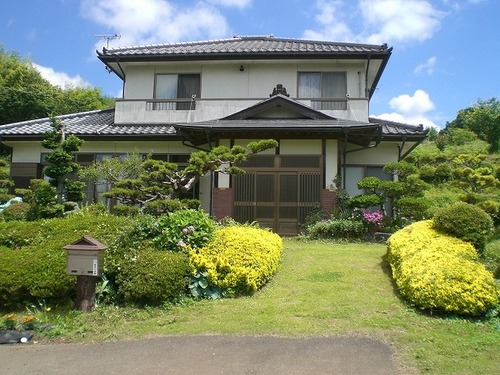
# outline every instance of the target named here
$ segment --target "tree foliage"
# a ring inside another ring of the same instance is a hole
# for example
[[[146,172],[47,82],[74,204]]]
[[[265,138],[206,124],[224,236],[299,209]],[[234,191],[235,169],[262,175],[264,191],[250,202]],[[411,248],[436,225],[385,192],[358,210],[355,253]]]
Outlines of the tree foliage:
[[[44,174],[50,178],[51,184],[57,188],[57,194],[58,202],[62,203],[63,197],[71,201],[79,201],[83,200],[83,193],[84,183],[70,180],[67,176],[76,172],[80,169],[79,165],[75,162],[73,152],[79,151],[83,141],[73,134],[66,135],[64,128],[60,126],[60,122],[54,118],[52,120],[52,129],[44,133],[44,138],[41,145],[45,148],[53,151],[47,155],[46,160],[49,164],[44,170]]]
[[[203,176],[210,172],[218,172],[228,174],[241,174],[245,171],[236,165],[245,161],[250,154],[254,154],[270,148],[277,147],[278,143],[274,140],[262,140],[255,142],[251,142],[246,148],[238,145],[231,147],[219,146],[207,151],[198,151],[192,153],[185,168],[180,168],[178,164],[161,160],[155,160],[148,156],[144,161],[137,153],[126,156],[123,161],[117,158],[99,161],[81,171],[79,175],[81,179],[95,183],[104,180],[113,187],[105,193],[105,197],[118,199],[122,204],[144,206],[154,201],[167,201],[177,198],[180,194],[190,191],[199,180]]]
[[[491,152],[496,152],[500,151],[500,102],[495,98],[491,98],[486,100],[480,100],[474,105],[468,108],[460,110],[457,115],[456,119],[447,124],[443,134],[453,134],[453,131],[460,129],[468,130],[476,134],[478,138],[489,143]]]
[[[14,196],[9,194],[11,189],[14,185],[13,181],[10,179],[9,172],[9,162],[6,156],[0,156],[0,205],[6,202]]]
[[[114,99],[103,96],[100,88],[87,88],[67,86],[63,89],[52,85],[35,69],[30,61],[13,52],[6,51],[0,45],[0,124],[3,124],[51,116],[57,114],[66,114],[112,107]]]

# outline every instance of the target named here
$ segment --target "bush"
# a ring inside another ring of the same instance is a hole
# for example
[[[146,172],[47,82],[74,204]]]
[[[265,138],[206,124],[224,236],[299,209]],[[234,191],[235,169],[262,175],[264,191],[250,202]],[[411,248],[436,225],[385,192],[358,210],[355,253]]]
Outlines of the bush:
[[[200,201],[196,199],[159,199],[152,201],[148,202],[144,205],[143,212],[146,214],[156,216],[158,217],[166,214],[170,212],[174,212],[186,209],[198,210],[201,205]]]
[[[189,279],[189,273],[190,269],[187,254],[179,252],[175,253],[150,250],[141,250],[136,256],[124,260],[121,264],[121,271],[118,276],[116,281],[118,290],[118,295],[122,297],[125,302],[133,303],[141,305],[158,305],[186,290]]]
[[[106,215],[95,215],[83,210],[81,212],[69,215],[64,218],[51,219],[34,222],[8,222],[0,223],[0,305],[12,308],[22,308],[29,303],[36,303],[42,299],[51,304],[66,304],[75,292],[75,278],[66,274],[66,252],[63,247],[78,240],[85,235],[91,235],[105,244],[112,244],[126,225],[129,219]]]
[[[473,246],[459,239],[441,234],[432,228],[432,221],[422,221],[413,224],[393,234],[388,241],[388,250],[387,257],[392,269],[394,279],[402,296],[412,304],[422,309],[464,315],[481,315],[498,305],[498,288],[492,275],[478,261],[478,256]]]
[[[480,251],[482,251],[488,239],[493,233],[494,230],[493,221],[488,214],[478,207],[464,203],[458,203],[440,210],[435,216],[433,228],[441,232],[447,234],[471,243]]]
[[[2,211],[1,215],[5,221],[26,221],[28,218],[30,210],[29,204],[21,202],[17,202],[19,203],[14,203],[6,208]]]
[[[123,205],[120,204],[118,205],[113,206],[112,211],[113,214],[119,216],[127,216],[131,217],[140,214],[140,208],[136,206],[133,206]]]
[[[364,195],[360,195],[350,198],[348,205],[348,207],[353,208],[367,208],[375,206],[379,206],[383,204],[384,202],[384,198],[378,195],[374,194],[368,194]]]
[[[352,240],[364,238],[367,230],[363,222],[343,219],[336,219],[334,220],[327,220],[318,222],[308,227],[306,231],[307,236],[313,239],[347,239]]]
[[[500,224],[500,202],[495,201],[491,200],[487,200],[480,202],[476,205],[479,207],[487,213],[492,219],[495,226],[499,226]]]
[[[219,228],[215,233],[212,240],[203,248],[189,251],[190,262],[195,271],[192,275],[206,274],[209,287],[219,288],[226,293],[237,295],[251,295],[267,283],[276,272],[280,262],[282,250],[282,239],[276,234],[262,229],[246,226],[231,226]]]
[[[415,221],[426,219],[428,214],[427,213],[430,207],[430,203],[424,198],[418,197],[403,197],[395,202],[395,207],[398,211],[400,217],[404,217],[410,220]]]
[[[157,248],[161,250],[178,251],[185,246],[193,248],[200,248],[206,244],[210,239],[216,227],[216,222],[207,215],[203,210],[194,210],[190,209],[171,212],[166,215],[159,218],[157,222],[159,233],[153,241],[153,245]]]

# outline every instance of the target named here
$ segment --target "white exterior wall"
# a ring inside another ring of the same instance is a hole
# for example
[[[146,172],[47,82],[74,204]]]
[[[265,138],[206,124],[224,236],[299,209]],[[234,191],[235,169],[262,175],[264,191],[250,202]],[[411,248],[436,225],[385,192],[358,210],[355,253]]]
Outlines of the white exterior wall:
[[[359,151],[352,152],[347,154],[346,165],[357,165],[370,166],[385,165],[385,164],[393,161],[397,161],[398,155],[398,144],[395,142],[388,142],[379,144],[376,148],[367,149]]]
[[[236,61],[224,62],[199,62],[165,65],[128,65],[126,69],[125,100],[117,102],[115,123],[139,123],[194,122],[218,119],[239,111],[268,98],[276,84],[283,84],[291,98],[297,98],[297,78],[299,72],[326,71],[347,72],[347,92],[350,97],[347,110],[323,111],[327,114],[336,117],[360,121],[368,121],[368,101],[364,96],[365,87],[364,76],[365,67],[363,61],[338,61],[334,60],[313,62],[291,61],[286,60],[279,63],[266,61],[240,62]],[[177,110],[157,111],[146,111],[146,100],[153,99],[155,75],[161,73],[201,73],[201,98],[196,98],[196,109],[192,111]],[[310,101],[301,101],[308,106]],[[244,70],[240,72],[240,65]]]
[[[8,146],[13,148],[12,157],[12,163],[40,163],[40,155],[43,149],[39,142],[23,142],[5,142]]]
[[[325,188],[332,188],[333,181],[337,175],[339,159],[338,161],[338,140],[326,140],[325,155],[326,153],[325,160],[325,181],[326,185]]]

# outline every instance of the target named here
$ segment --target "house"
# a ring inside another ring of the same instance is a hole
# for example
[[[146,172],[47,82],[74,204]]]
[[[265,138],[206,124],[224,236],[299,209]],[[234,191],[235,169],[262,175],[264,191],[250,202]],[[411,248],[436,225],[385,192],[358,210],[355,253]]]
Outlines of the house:
[[[383,176],[382,168],[387,162],[400,160],[425,139],[427,131],[422,127],[384,121],[369,117],[369,104],[392,52],[388,45],[375,45],[284,39],[271,36],[236,36],[230,39],[105,49],[96,53],[108,71],[117,75],[123,82],[123,96],[113,109],[59,116],[65,130],[85,140],[80,152],[76,154],[76,161],[83,165],[108,157],[132,152],[149,153],[158,158],[185,164],[192,150],[207,150],[216,145],[244,145],[253,140],[273,138],[279,141],[279,147],[251,157],[243,166],[247,173],[240,176],[229,176],[216,173],[203,177],[193,194],[201,200],[205,210],[218,218],[230,216],[240,221],[256,221],[282,234],[296,234],[307,214],[319,207],[331,211],[334,200],[334,178],[341,175],[344,186],[352,196],[358,193],[356,182],[366,176]],[[0,126],[0,144],[12,151],[11,175],[17,186],[28,186],[30,178],[41,177],[46,152],[39,144],[43,133],[51,127],[49,118]],[[99,189],[87,193],[93,200],[100,193]]]

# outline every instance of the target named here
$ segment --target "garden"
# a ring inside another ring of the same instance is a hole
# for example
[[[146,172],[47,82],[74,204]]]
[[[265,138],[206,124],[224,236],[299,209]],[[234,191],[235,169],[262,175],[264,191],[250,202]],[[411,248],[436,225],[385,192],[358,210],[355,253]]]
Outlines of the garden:
[[[500,269],[500,173],[498,153],[489,153],[487,144],[465,129],[451,129],[413,151],[404,161],[385,165],[384,169],[390,180],[368,177],[358,182],[362,194],[350,198],[337,178],[336,203],[333,213],[313,212],[303,224],[303,235],[284,239],[254,223],[241,224],[228,219],[217,222],[200,209],[197,201],[179,199],[180,191],[191,188],[199,176],[233,162],[244,160],[247,149],[216,149],[210,154],[194,153],[188,167],[180,171],[177,165],[129,154],[125,160],[109,160],[81,172],[70,156],[81,144],[74,138],[61,139],[56,130],[47,136],[44,147],[54,150],[47,173],[53,181],[33,180],[29,189],[15,191],[24,200],[5,207],[0,215],[0,332],[25,332],[33,342],[75,342],[148,337],[158,335],[230,334],[303,336],[324,335],[369,335],[392,344],[401,372],[441,374],[493,374],[500,359],[497,348],[500,341],[499,287]],[[90,314],[75,310],[76,278],[66,274],[66,245],[72,243],[89,234],[107,246],[102,275],[96,288],[94,309]],[[81,201],[83,183],[66,179],[68,173],[80,173],[85,181],[108,180],[114,184],[106,197],[122,202],[111,212],[102,204],[83,206],[72,202]],[[10,200],[7,162],[0,160],[0,203]],[[271,139],[249,146],[256,153],[275,144]],[[374,233],[385,233],[389,240],[376,244]],[[226,173],[244,173],[237,167]]]

